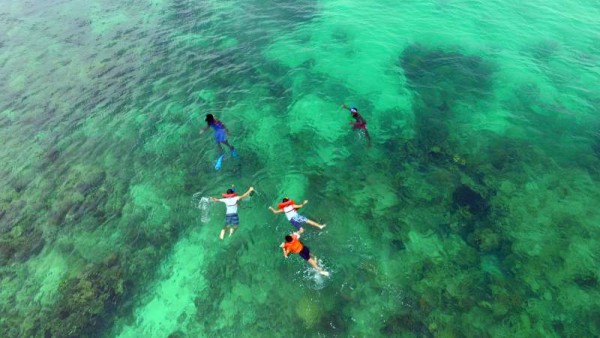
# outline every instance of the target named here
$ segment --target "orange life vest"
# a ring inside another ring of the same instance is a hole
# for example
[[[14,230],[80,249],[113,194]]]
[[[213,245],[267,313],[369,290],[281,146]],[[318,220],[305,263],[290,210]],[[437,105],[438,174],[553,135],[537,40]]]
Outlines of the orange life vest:
[[[283,202],[278,204],[279,209],[283,209],[288,206],[293,205],[295,204],[294,200],[290,200],[292,199],[288,200],[287,202]]]
[[[303,249],[303,245],[299,240],[297,235],[292,235],[293,240],[291,242],[287,242],[284,244],[284,248],[290,252],[298,254]]]
[[[224,198],[229,198],[237,196],[238,195],[234,192],[235,193],[229,194],[223,193],[222,196]]]

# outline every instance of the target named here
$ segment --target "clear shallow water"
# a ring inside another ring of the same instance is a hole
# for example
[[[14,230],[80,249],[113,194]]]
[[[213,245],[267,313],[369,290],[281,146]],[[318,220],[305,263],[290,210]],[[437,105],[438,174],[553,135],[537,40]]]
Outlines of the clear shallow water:
[[[593,1],[507,3],[464,1],[362,3],[355,1],[176,1],[86,2],[77,0],[34,3],[0,2],[0,136],[2,141],[0,187],[0,329],[3,336],[119,336],[123,337],[268,336],[596,336],[600,334],[598,285],[600,178],[599,90],[600,70],[600,7]],[[317,279],[296,256],[284,261],[277,246],[292,227],[266,210],[283,196],[310,200],[304,214],[329,225],[322,233],[308,228],[304,241],[332,273],[331,279]],[[233,183],[243,189],[251,184],[260,192],[240,207],[241,228],[230,240],[218,241],[224,208],[213,204],[208,216],[198,209],[193,196],[217,195]],[[240,160],[226,159],[220,173],[212,169],[216,151],[210,135],[197,135],[207,111],[218,115],[232,131],[231,142],[239,148]],[[347,113],[338,107],[343,102],[358,106],[368,122],[374,145],[368,150],[363,139],[349,130]]]

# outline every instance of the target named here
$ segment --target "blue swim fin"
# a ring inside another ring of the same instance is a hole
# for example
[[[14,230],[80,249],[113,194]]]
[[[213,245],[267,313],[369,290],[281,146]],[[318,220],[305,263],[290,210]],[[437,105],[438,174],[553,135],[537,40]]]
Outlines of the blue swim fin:
[[[223,154],[221,155],[220,155],[218,159],[216,161],[215,166],[215,170],[217,170],[217,171],[221,169],[222,163],[223,157],[224,159],[224,154]]]

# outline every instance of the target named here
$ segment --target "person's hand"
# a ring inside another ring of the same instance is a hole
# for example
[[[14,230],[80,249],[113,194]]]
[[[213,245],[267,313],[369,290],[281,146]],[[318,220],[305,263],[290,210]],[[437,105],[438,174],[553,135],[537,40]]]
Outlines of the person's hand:
[[[308,202],[308,200],[305,200],[303,203],[303,205],[306,205]]]
[[[203,134],[205,131],[205,129],[200,129],[199,134]]]
[[[252,187],[249,188],[250,191],[254,191],[254,188]]]

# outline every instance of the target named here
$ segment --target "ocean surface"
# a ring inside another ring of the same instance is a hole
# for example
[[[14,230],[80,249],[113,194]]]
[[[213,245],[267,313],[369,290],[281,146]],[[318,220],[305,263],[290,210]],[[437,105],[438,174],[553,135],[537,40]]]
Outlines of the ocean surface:
[[[436,0],[432,1],[284,0],[56,0],[18,1],[0,0],[0,337],[524,337],[591,337],[600,335],[600,6],[598,0],[530,1]],[[285,197],[309,202],[300,213],[327,226],[323,231],[307,225],[301,239],[331,276],[319,276],[296,254],[285,260],[278,245],[294,230],[285,217],[268,211]],[[257,192],[239,204],[240,227],[232,236],[218,239],[226,217],[224,204],[207,202],[208,196],[218,197],[234,184],[241,193],[252,185]],[[209,112],[224,122],[239,156],[226,155],[220,171],[213,169],[219,154],[211,131],[199,133]],[[344,103],[359,110],[368,123],[371,147],[361,131],[352,130]]]

